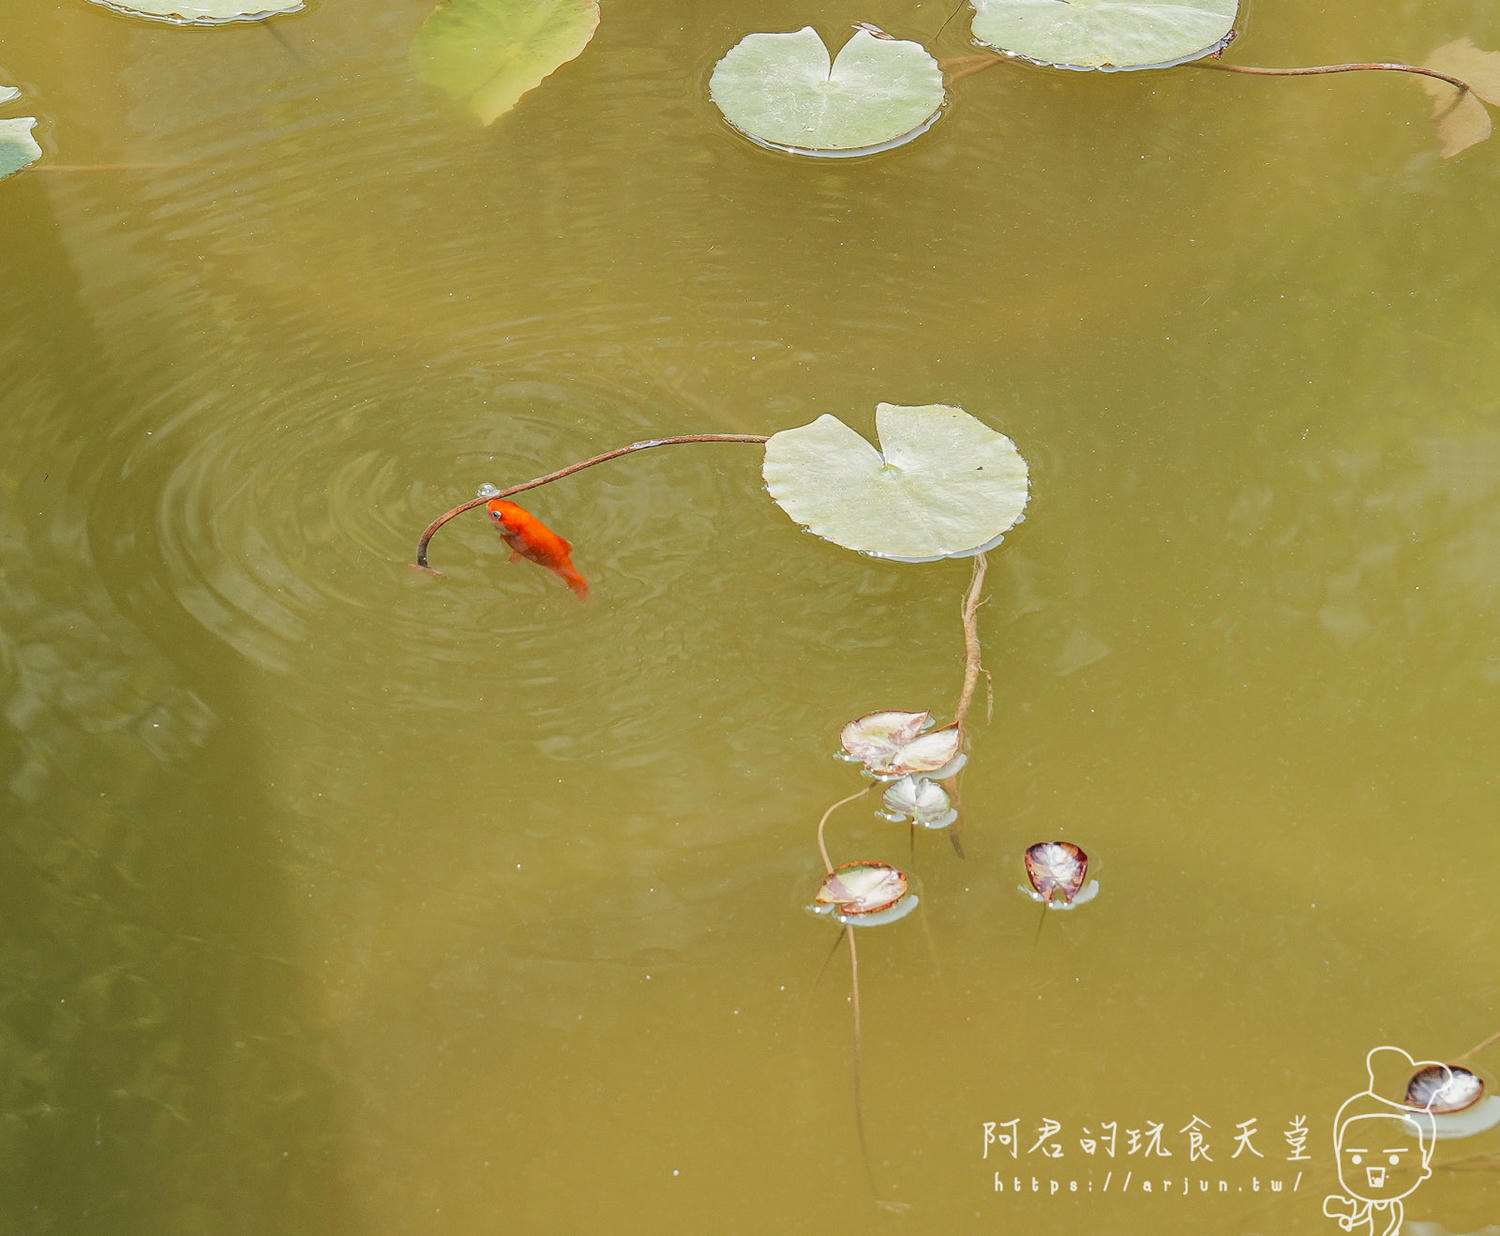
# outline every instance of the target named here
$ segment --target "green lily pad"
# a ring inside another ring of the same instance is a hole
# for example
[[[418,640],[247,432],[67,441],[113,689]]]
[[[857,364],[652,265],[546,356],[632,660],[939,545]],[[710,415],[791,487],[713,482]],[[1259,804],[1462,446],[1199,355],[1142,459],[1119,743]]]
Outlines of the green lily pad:
[[[42,150],[31,135],[31,131],[37,122],[35,117],[0,119],[0,178],[6,177],[36,162],[42,155]],[[14,87],[0,86],[0,104],[11,102],[20,96],[20,91]]]
[[[556,70],[582,53],[597,29],[600,13],[598,0],[444,0],[421,27],[412,52],[420,78],[466,105],[485,125],[493,122]]]
[[[263,0],[91,0],[96,4],[127,15],[182,24],[219,24],[240,21],[262,20],[270,17],[299,11],[304,7],[301,0],[289,0],[285,3],[267,3]]]
[[[959,408],[942,405],[905,407],[881,403],[875,416],[881,451],[836,418],[826,414],[810,424],[773,435],[766,444],[762,476],[773,499],[795,521],[825,539],[866,554],[910,562],[969,556],[993,548],[1022,516],[1028,499],[1028,467],[1012,441]]]
[[[1231,34],[1238,7],[1237,0],[969,0],[976,11],[972,28],[975,39],[1005,54],[1053,66],[1081,69],[1136,69],[1161,68],[1198,59],[1222,48]]]
[[[827,46],[810,26],[795,32],[748,34],[717,63],[710,81],[710,96],[732,126],[757,143],[792,153],[840,157],[868,154],[900,144],[920,134],[936,120],[944,101],[942,74],[936,61],[917,43],[875,36],[860,28],[831,62]]]

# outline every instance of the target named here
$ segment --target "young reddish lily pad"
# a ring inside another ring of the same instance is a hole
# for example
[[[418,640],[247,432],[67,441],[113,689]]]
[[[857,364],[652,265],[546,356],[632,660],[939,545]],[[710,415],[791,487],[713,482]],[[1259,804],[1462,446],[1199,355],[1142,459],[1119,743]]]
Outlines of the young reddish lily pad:
[[[814,911],[820,913],[830,913],[847,926],[867,926],[888,923],[904,916],[916,907],[919,899],[911,892],[907,875],[888,864],[875,861],[857,861],[841,865],[825,877],[815,898]]]
[[[848,758],[860,762],[871,775],[881,779],[891,779],[907,775],[946,776],[958,771],[965,758],[960,751],[962,736],[956,724],[932,730],[931,712],[916,713],[888,711],[869,714],[847,724],[841,732],[841,743]]]
[[[1430,1127],[1437,1138],[1445,1140],[1470,1137],[1487,1132],[1500,1124],[1500,1097],[1487,1094],[1484,1080],[1466,1068],[1425,1061],[1411,1078],[1403,1102],[1413,1113],[1404,1121],[1411,1132],[1421,1134],[1424,1121],[1431,1121]]]
[[[1078,846],[1069,842],[1043,842],[1032,845],[1025,853],[1025,867],[1032,890],[1027,894],[1053,908],[1065,909],[1091,901],[1098,893],[1098,881],[1091,881],[1085,886],[1089,862],[1087,854]]]
[[[1482,1098],[1485,1088],[1482,1079],[1463,1067],[1430,1064],[1419,1070],[1410,1080],[1404,1100],[1406,1106],[1419,1111],[1424,1110],[1437,1114],[1455,1113],[1470,1108]]]

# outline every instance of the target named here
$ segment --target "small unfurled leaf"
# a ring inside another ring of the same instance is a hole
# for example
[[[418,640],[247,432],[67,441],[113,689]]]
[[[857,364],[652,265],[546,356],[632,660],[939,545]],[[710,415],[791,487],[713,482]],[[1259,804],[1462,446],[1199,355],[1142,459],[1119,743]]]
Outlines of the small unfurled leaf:
[[[874,861],[859,861],[842,865],[825,877],[816,895],[814,909],[817,913],[832,913],[841,922],[851,926],[872,926],[895,921],[915,908],[919,898],[910,892],[908,876],[890,865]]]
[[[281,4],[273,0],[92,0],[97,4],[124,14],[177,24],[220,24],[243,21],[254,21],[299,11],[303,8],[302,0],[282,0]]]
[[[1492,129],[1491,118],[1485,104],[1500,105],[1500,53],[1480,49],[1465,37],[1438,48],[1429,57],[1425,66],[1465,80],[1472,87],[1468,93],[1446,83],[1426,76],[1417,77],[1420,85],[1433,100],[1433,118],[1436,124],[1443,157],[1450,158],[1490,137]]]
[[[595,34],[599,20],[599,0],[444,0],[419,30],[412,54],[421,78],[462,103],[486,125],[494,121],[560,67],[580,55]]]
[[[37,122],[35,117],[28,117],[0,119],[0,178],[8,176],[30,165],[41,157],[42,151],[30,133]],[[9,103],[20,97],[20,91],[16,87],[0,86],[0,104]]]
[[[943,405],[907,407],[882,403],[877,406],[876,424],[880,450],[836,418],[825,414],[810,424],[777,433],[766,444],[762,474],[772,498],[795,521],[822,538],[869,555],[913,562],[972,555],[995,547],[1021,518],[1028,499],[1027,465],[1011,440],[959,408]]]
[[[880,779],[892,779],[908,775],[947,776],[958,771],[965,758],[960,751],[962,736],[956,724],[931,730],[931,713],[881,712],[869,714],[849,723],[841,732],[841,744],[847,757],[862,763],[867,772]]]
[[[1237,14],[1237,0],[969,0],[976,11],[972,27],[975,39],[1001,52],[1045,64],[1075,69],[1135,69],[1162,68],[1201,58],[1226,46]]]
[[[945,98],[940,66],[920,45],[859,29],[831,62],[827,47],[812,26],[795,32],[748,34],[718,62],[710,80],[710,96],[732,126],[756,142],[794,154],[848,156],[873,153],[900,144],[920,134],[937,118]]]
[[[928,829],[944,829],[958,818],[958,812],[953,808],[948,794],[940,784],[925,777],[916,777],[908,774],[891,783],[882,796],[885,817],[893,822],[910,821]]]

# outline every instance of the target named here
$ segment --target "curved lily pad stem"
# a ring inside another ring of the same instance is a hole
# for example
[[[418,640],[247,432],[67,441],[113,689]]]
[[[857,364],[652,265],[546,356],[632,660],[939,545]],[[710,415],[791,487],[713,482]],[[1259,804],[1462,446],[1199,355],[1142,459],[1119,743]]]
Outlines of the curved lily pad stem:
[[[970,587],[961,608],[965,647],[965,670],[963,684],[955,715],[955,723],[963,733],[966,718],[971,705],[981,669],[981,649],[977,626],[977,613],[987,569],[987,555],[982,552],[975,557]]]
[[[825,841],[825,827],[828,820],[838,808],[863,796],[872,789],[874,785],[866,785],[864,788],[837,801],[826,810],[820,820],[817,829],[817,842],[824,865],[826,874],[833,875],[834,869]]]
[[[763,444],[768,441],[768,436],[741,434],[694,434],[639,441],[572,464],[542,476],[518,484],[494,493],[472,499],[442,514],[425,529],[417,545],[415,567],[430,571],[427,555],[428,544],[438,529],[457,515],[498,497],[505,497],[555,481],[590,467],[630,454],[656,447],[691,443],[728,442]]]
[[[1453,75],[1426,67],[1393,62],[1363,62],[1327,65],[1282,68],[1239,65],[1216,60],[1195,61],[1190,66],[1247,75],[1272,76],[1306,76],[1365,71],[1386,71],[1412,73],[1437,79],[1452,85],[1464,95],[1472,90],[1468,82]]]

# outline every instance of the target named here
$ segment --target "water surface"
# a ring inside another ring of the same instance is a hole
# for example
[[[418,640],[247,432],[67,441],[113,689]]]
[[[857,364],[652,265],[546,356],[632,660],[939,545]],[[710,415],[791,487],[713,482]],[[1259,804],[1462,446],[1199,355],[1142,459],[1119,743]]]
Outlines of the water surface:
[[[393,1],[226,30],[172,30],[81,5],[10,15],[0,39],[0,80],[22,85],[47,162],[1,185],[5,386],[0,394],[0,688],[4,694],[0,1216],[18,1233],[794,1231],[847,1222],[911,1231],[1324,1232],[1333,1118],[1377,1043],[1450,1058],[1500,1027],[1492,904],[1500,555],[1499,295],[1491,249],[1496,150],[1441,161],[1414,85],[1377,74],[1275,83],[1196,71],[1104,76],[1001,70],[964,80],[931,133],[880,158],[826,164],[774,156],[733,135],[705,101],[708,71],[745,31],[816,24],[834,40],[847,16],[787,6],[611,5],[589,50],[487,130],[414,79],[407,54],[425,5]],[[995,692],[963,780],[965,857],[849,806],[830,825],[835,858],[886,858],[913,871],[924,899],[916,917],[861,937],[863,1096],[872,1177],[900,1215],[873,1208],[855,1125],[847,959],[805,907],[821,874],[813,827],[858,777],[829,756],[842,722],[878,707],[953,709],[963,666],[957,612],[968,565],[875,563],[802,534],[764,496],[755,447],[695,446],[645,453],[540,490],[530,505],[573,542],[593,603],[503,553],[477,514],[438,534],[433,578],[407,568],[421,527],[486,481],[504,485],[635,439],[687,432],[774,432],[829,412],[868,432],[877,401],[957,404],[1013,436],[1034,469],[1029,517],[992,559],[981,631]],[[1459,34],[1500,46],[1487,5],[1256,3],[1232,55],[1245,64],[1425,55]],[[1445,1146],[1406,1214],[1458,1233],[1495,1222],[1492,1139]],[[1026,844],[1065,837],[1096,856],[1099,901],[1044,923],[1016,890]],[[881,0],[847,17],[927,40],[947,11]],[[1015,1120],[1024,1139],[997,1189],[981,1129]],[[1171,1158],[1127,1154],[1124,1132],[1156,1123]],[[1189,1160],[1193,1118],[1207,1125],[1209,1159]],[[1029,1148],[1052,1119],[1063,1159]],[[1117,1124],[1117,1157],[1082,1146]],[[1303,1117],[1305,1161],[1283,1135]]]

